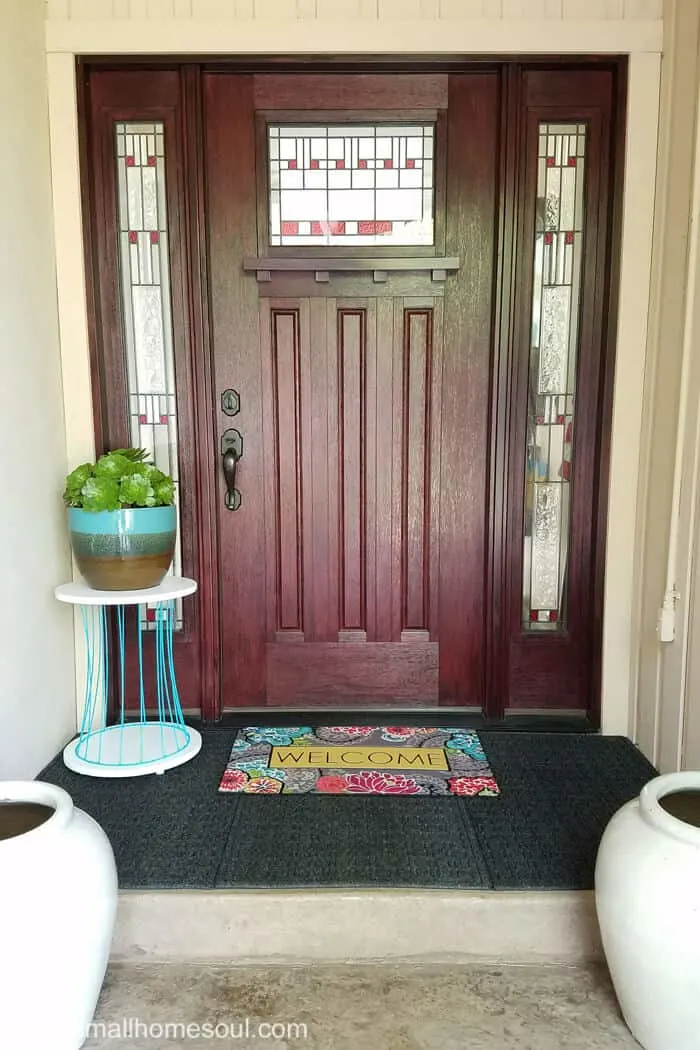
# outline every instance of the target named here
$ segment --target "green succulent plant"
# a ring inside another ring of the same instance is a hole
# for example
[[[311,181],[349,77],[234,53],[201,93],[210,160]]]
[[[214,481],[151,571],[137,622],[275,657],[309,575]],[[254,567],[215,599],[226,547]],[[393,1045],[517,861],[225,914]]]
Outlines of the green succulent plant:
[[[136,448],[126,448],[111,451],[103,455],[94,463],[83,463],[67,475],[63,497],[65,505],[92,511],[115,510],[123,508],[164,506],[173,504],[175,486],[172,478],[157,468],[150,460],[147,450]]]

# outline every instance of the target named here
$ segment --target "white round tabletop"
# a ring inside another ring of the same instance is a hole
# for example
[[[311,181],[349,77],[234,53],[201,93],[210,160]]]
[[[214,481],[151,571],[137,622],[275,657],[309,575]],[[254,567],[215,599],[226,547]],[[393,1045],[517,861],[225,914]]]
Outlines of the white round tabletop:
[[[71,604],[84,605],[136,605],[155,602],[163,602],[191,595],[197,590],[197,581],[188,578],[168,576],[156,587],[143,589],[118,591],[93,589],[86,584],[74,582],[59,585],[55,589],[55,596],[59,601]]]

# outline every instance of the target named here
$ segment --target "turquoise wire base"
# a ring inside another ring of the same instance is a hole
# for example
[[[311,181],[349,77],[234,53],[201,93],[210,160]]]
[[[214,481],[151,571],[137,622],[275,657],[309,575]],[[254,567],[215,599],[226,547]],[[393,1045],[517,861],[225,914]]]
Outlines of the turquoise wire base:
[[[201,749],[201,736],[196,730],[171,723],[149,722],[148,724],[132,723],[112,726],[76,739],[66,746],[63,753],[64,764],[74,772],[90,776],[114,778],[141,776],[153,773],[160,774],[192,759]]]
[[[64,763],[74,771],[93,776],[122,777],[161,773],[194,757],[201,749],[201,735],[185,724],[176,683],[173,654],[173,636],[175,613],[175,601],[169,600],[157,605],[154,632],[156,694],[154,715],[147,712],[144,684],[143,632],[137,615],[134,620],[137,634],[139,707],[137,712],[126,711],[126,618],[124,605],[115,605],[117,645],[116,679],[119,692],[119,706],[116,723],[107,725],[109,683],[115,672],[110,666],[110,640],[106,609],[100,605],[81,606],[87,656],[85,699],[80,735],[63,750]]]

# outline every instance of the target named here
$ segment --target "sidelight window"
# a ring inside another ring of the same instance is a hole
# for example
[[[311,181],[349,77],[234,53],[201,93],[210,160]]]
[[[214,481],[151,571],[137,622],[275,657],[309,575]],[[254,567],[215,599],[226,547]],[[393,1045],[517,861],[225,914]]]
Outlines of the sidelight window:
[[[169,247],[166,199],[164,131],[163,123],[139,122],[115,124],[118,222],[122,316],[125,344],[129,430],[131,444],[148,450],[156,466],[178,480],[176,396],[169,274]],[[156,609],[139,606],[143,629],[155,629]],[[181,570],[180,527],[172,571],[178,575]],[[177,608],[177,626],[181,626],[181,610]]]
[[[529,369],[526,454],[523,604],[523,627],[532,631],[556,631],[566,627],[566,605],[572,484],[575,471],[573,459],[582,251],[584,232],[584,178],[586,125],[541,123],[539,127],[531,343]]]

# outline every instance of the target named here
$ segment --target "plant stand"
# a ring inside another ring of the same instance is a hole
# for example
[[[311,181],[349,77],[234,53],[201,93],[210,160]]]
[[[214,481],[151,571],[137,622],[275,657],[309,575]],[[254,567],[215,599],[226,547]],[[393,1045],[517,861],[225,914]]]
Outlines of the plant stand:
[[[195,580],[169,576],[155,588],[129,591],[96,590],[80,583],[62,584],[55,589],[58,601],[80,606],[85,634],[87,659],[84,708],[79,736],[65,747],[63,754],[65,765],[75,772],[96,777],[129,777],[162,772],[192,759],[201,750],[201,736],[197,731],[185,725],[176,682],[173,654],[173,637],[175,600],[195,593],[197,586]],[[137,617],[138,679],[139,710],[128,721],[125,707],[126,683],[125,607],[156,603],[155,628],[156,714],[148,714],[144,682],[144,661],[142,629]],[[118,662],[116,677],[119,699],[118,721],[107,725],[110,676],[110,637],[106,609],[116,607],[117,658]]]

